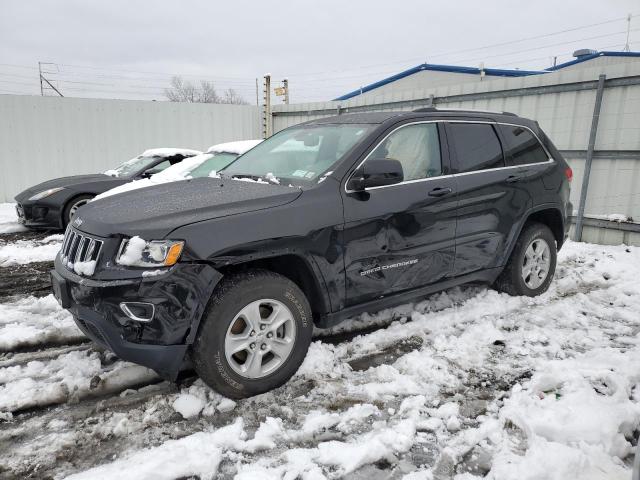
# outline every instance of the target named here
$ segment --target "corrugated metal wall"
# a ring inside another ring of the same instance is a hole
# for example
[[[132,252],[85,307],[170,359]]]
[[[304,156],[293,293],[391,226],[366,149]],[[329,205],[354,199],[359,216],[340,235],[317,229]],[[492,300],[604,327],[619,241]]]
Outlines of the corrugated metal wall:
[[[244,139],[260,138],[260,115],[256,106],[204,104],[27,96],[17,95],[0,95],[0,202],[13,201],[13,196],[25,188],[48,179],[68,175],[101,172],[139,154],[146,149],[157,147],[177,147],[204,150],[213,144]]]
[[[514,78],[486,79],[480,82],[395,92],[387,90],[383,95],[373,96],[373,92],[346,101],[274,106],[273,111],[273,132],[304,121],[337,114],[339,106],[341,112],[388,110],[412,110],[432,102],[438,107],[482,109],[513,112],[536,120],[564,154],[574,171],[572,201],[577,210],[596,93],[595,85],[600,74],[608,76],[605,87],[585,212],[589,216],[605,216],[613,214],[623,214],[640,222],[640,59],[623,59],[617,63],[614,58],[606,61],[595,61],[544,75]],[[585,226],[582,239],[601,243],[625,243],[640,244],[640,234],[627,231],[614,231],[602,232],[603,227]]]

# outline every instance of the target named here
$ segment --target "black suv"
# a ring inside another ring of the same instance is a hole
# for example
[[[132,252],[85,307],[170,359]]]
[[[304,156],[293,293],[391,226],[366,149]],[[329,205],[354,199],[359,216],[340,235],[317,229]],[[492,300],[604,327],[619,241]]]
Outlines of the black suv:
[[[208,385],[228,397],[241,398],[264,392],[285,383],[301,365],[310,344],[313,326],[328,327],[355,315],[418,299],[436,291],[471,282],[488,284],[511,295],[539,295],[547,289],[554,274],[557,250],[563,245],[569,226],[571,170],[536,122],[506,113],[428,109],[409,112],[348,114],[308,122],[281,131],[237,159],[214,178],[201,178],[156,186],[95,201],[85,206],[68,228],[52,274],[54,292],[64,308],[69,309],[86,335],[125,359],[153,368],[166,378],[174,380],[181,369],[192,366]]]

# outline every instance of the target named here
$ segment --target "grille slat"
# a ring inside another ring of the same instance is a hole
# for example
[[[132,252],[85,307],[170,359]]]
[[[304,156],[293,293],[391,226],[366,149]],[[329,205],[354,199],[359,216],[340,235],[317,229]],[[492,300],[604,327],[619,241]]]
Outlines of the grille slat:
[[[77,246],[74,259],[74,263],[81,262],[83,257],[84,252],[88,245],[89,239],[90,238],[86,237],[81,236]]]
[[[69,270],[73,270],[73,264],[80,262],[97,261],[103,245],[103,241],[91,237],[83,234],[75,230],[69,226],[66,231],[61,250],[61,257]]]

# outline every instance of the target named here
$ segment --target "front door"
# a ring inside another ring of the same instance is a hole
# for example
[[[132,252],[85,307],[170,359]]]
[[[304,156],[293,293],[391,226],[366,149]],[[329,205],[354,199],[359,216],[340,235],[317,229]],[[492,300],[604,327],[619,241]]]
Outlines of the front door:
[[[404,182],[383,187],[370,188],[363,192],[348,192],[342,189],[345,221],[342,243],[344,248],[347,306],[379,298],[383,296],[433,283],[451,274],[455,257],[456,205],[456,180],[449,173],[448,157],[446,143],[442,141],[444,134],[437,122],[409,123],[393,130],[367,155],[367,159],[396,159],[403,165]]]

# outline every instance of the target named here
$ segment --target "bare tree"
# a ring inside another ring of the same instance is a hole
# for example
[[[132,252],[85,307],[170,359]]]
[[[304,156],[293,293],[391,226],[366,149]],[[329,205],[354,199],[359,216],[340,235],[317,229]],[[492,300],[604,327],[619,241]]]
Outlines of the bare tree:
[[[225,92],[221,103],[241,105],[245,105],[249,103],[243,99],[234,89],[230,88],[225,91]]]
[[[199,87],[188,81],[184,81],[181,76],[174,76],[171,81],[171,88],[165,89],[165,95],[167,99],[173,102],[208,103],[248,104],[247,102],[232,89],[227,89],[223,97],[218,96],[213,83],[206,81],[201,81]]]

